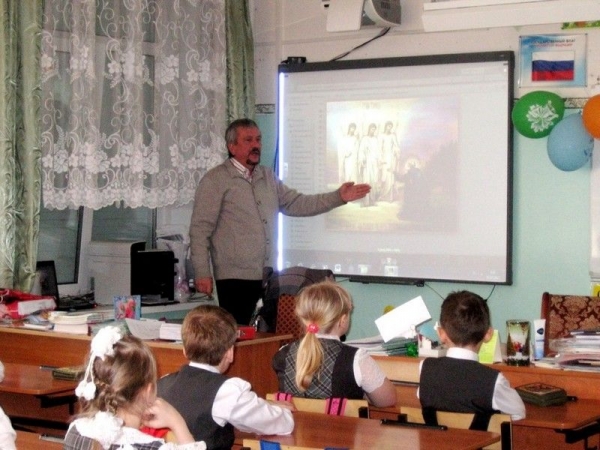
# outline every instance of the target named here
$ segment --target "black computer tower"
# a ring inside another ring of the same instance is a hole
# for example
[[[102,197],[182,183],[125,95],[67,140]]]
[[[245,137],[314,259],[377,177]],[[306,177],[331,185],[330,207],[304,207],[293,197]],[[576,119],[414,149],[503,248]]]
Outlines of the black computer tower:
[[[172,251],[168,250],[146,250],[141,247],[132,247],[131,256],[131,295],[140,295],[143,303],[146,299],[158,300],[174,300],[174,284],[176,272],[175,265],[177,261]]]

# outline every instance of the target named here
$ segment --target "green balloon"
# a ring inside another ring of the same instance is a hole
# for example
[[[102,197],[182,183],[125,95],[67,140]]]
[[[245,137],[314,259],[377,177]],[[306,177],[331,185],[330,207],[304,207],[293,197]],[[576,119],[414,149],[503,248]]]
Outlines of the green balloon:
[[[527,94],[520,98],[514,106],[511,115],[513,124],[519,133],[530,138],[541,138],[549,135],[555,125],[560,122],[564,115],[565,107],[564,101],[561,97],[554,93],[546,91],[535,91]]]

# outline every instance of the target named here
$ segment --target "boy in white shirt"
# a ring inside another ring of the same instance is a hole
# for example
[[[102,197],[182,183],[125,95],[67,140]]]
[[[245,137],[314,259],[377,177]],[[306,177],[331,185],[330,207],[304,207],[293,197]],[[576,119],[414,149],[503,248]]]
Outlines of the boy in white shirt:
[[[178,372],[164,377],[158,381],[158,395],[173,405],[184,418],[195,439],[205,441],[208,449],[231,449],[234,442],[234,427],[241,431],[262,434],[289,434],[293,431],[294,423],[291,411],[294,407],[290,403],[282,402],[271,403],[257,396],[248,382],[236,377],[229,378],[222,374],[228,369],[234,358],[234,344],[237,338],[237,324],[232,315],[222,308],[214,305],[201,305],[189,312],[185,317],[182,328],[182,337],[185,356],[190,362]]]
[[[525,407],[521,398],[501,372],[478,362],[478,353],[482,343],[490,340],[493,333],[490,323],[490,315],[487,303],[478,295],[468,291],[452,292],[442,303],[438,332],[441,342],[449,349],[445,358],[427,358],[422,361],[420,368],[420,385],[418,393],[426,423],[436,424],[435,411],[443,411],[476,413],[471,429],[485,429],[491,415],[498,412],[511,415],[513,421],[525,418]]]

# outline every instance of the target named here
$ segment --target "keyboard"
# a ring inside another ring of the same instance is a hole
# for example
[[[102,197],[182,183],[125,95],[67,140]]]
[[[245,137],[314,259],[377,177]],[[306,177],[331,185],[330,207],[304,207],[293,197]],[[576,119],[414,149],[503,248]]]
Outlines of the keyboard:
[[[93,293],[91,293],[78,296],[68,296],[60,297],[57,303],[56,311],[75,311],[91,309],[95,308],[97,305],[94,300],[94,296]]]

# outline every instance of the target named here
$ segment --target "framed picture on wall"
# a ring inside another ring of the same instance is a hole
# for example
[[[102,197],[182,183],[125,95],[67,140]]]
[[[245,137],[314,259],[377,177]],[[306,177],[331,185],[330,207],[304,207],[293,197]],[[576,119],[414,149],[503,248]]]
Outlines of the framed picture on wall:
[[[550,35],[542,35],[520,36],[520,42],[519,87],[535,87],[541,89],[545,87],[585,87],[587,83],[587,34],[552,34]]]

